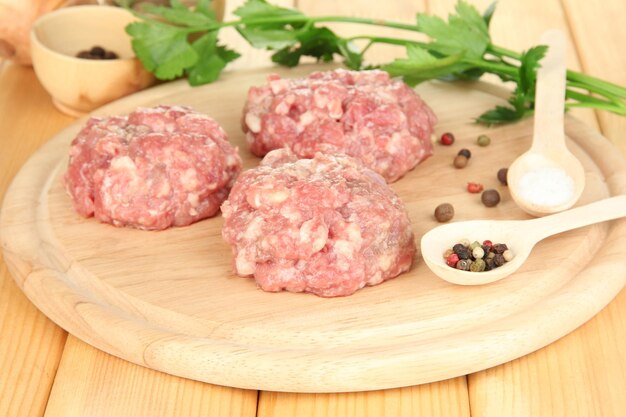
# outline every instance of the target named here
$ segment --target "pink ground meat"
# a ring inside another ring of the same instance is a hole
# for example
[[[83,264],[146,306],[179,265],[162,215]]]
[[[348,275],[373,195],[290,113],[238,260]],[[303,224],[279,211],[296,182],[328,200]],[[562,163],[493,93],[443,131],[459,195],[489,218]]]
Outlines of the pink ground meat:
[[[76,211],[86,217],[93,216],[102,222],[150,230],[159,230],[174,226],[184,226],[216,214],[241,169],[241,160],[235,148],[229,144],[226,133],[213,119],[185,107],[158,106],[154,108],[140,108],[126,116],[115,116],[104,118],[92,117],[71,144],[69,165],[65,178],[66,189],[72,198]]]
[[[375,285],[394,277],[410,268],[416,249],[413,235],[408,217],[402,202],[380,176],[351,157],[316,153],[313,159],[299,159],[288,148],[269,152],[258,168],[244,172],[237,180],[228,199],[221,207],[225,221],[222,233],[224,239],[232,246],[234,272],[242,276],[253,276],[260,287],[266,291],[307,292],[326,297],[347,296],[368,285]]]
[[[250,88],[244,111],[242,124],[250,149],[255,155],[262,156],[274,149],[289,147],[299,158],[311,158],[317,152],[332,154],[344,154],[357,158],[368,167],[379,173],[389,182],[395,181],[433,153],[431,135],[437,119],[427,104],[410,87],[398,80],[391,80],[388,74],[382,71],[350,71],[339,69],[334,71],[313,73],[303,79],[282,79],[277,75],[269,75],[267,85]]]

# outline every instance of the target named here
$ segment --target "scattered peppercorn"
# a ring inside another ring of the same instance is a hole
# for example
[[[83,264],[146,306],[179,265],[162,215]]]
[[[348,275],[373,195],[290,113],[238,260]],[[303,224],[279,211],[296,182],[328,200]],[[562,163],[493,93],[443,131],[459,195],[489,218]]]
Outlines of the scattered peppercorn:
[[[491,141],[491,139],[486,135],[479,135],[477,139],[477,144],[482,147],[485,147],[489,145]]]
[[[497,173],[497,177],[499,181],[501,184],[506,186],[508,185],[507,176],[508,172],[508,168],[501,168]]]
[[[487,207],[493,207],[499,204],[500,200],[500,195],[497,190],[493,189],[488,189],[483,192],[481,196],[481,200],[483,204]]]
[[[512,260],[513,256],[512,252],[508,249],[507,245],[499,243],[494,244],[489,240],[485,240],[482,245],[477,241],[471,242],[467,239],[462,239],[451,248],[447,249],[443,254],[446,264],[450,267],[465,271],[477,272],[488,271],[499,267]]]
[[[437,221],[441,223],[446,222],[450,220],[454,217],[454,208],[451,204],[447,203],[443,203],[437,206],[435,210],[434,215]]]
[[[457,155],[454,159],[453,164],[455,168],[460,169],[464,168],[466,167],[468,162],[468,158],[463,155]]]
[[[478,193],[482,191],[483,191],[483,185],[479,183],[468,182],[467,187],[467,191],[470,193]]]
[[[458,155],[462,155],[469,159],[470,157],[471,159],[471,153],[468,149],[464,148],[458,152]]]
[[[459,258],[457,254],[453,253],[446,259],[446,261],[447,265],[454,268],[459,261]]]
[[[117,59],[118,55],[114,52],[105,50],[105,49],[99,46],[94,46],[89,50],[83,50],[76,54],[76,57],[86,59],[100,60],[105,59],[103,60]]]
[[[442,145],[449,146],[453,144],[455,140],[455,138],[453,134],[449,132],[447,132],[443,134],[440,139],[440,142]]]

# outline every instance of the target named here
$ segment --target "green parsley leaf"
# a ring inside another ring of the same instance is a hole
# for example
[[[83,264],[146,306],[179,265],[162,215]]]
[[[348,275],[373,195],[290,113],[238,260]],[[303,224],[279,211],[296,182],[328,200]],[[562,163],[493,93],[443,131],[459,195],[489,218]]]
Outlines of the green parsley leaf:
[[[297,43],[298,41],[297,37],[298,33],[292,30],[288,31],[284,29],[265,29],[255,26],[249,27],[241,27],[237,28],[238,32],[255,48],[264,48],[276,50],[291,46]]]
[[[433,42],[429,44],[429,49],[445,55],[451,55],[462,54],[468,58],[481,59],[490,42],[490,38],[487,25],[480,14],[474,7],[463,1],[459,1],[456,6],[456,14],[449,15],[447,23],[439,17],[420,13],[417,17],[417,28],[432,38]]]
[[[488,126],[499,124],[503,124],[512,122],[520,119],[520,118],[516,111],[510,107],[500,106],[496,106],[496,108],[488,111],[484,113],[474,120],[478,123],[484,124]]]
[[[197,13],[187,8],[181,3],[177,3],[176,7],[171,8],[163,6],[158,6],[150,4],[145,4],[143,7],[143,11],[149,14],[159,16],[174,24],[190,27],[199,27],[206,26],[216,21],[203,13]]]
[[[146,69],[154,74],[157,78],[165,80],[173,79],[182,75],[185,69],[195,64],[198,60],[198,54],[187,41],[187,35],[176,27],[157,22],[144,23],[138,22],[126,26],[126,32],[133,37],[131,44],[135,53]]]
[[[198,0],[196,6],[195,11],[206,16],[212,20],[216,20],[215,10],[213,9],[211,0]]]
[[[315,58],[319,61],[328,62],[332,62],[334,54],[342,54],[338,45],[339,37],[328,28],[317,28],[313,27],[305,31],[299,32],[297,36],[298,46],[284,48],[272,55],[272,61],[290,67],[297,66],[302,56],[311,56]]]
[[[234,11],[234,14],[244,19],[256,19],[271,18],[287,16],[303,16],[303,14],[297,10],[276,6],[268,3],[264,0],[249,0]],[[280,22],[278,25],[282,25]]]
[[[228,49],[217,44],[217,32],[213,31],[207,33],[193,42],[192,46],[200,58],[195,65],[186,70],[189,82],[192,86],[200,85],[212,82],[218,79],[222,71],[228,63],[236,59],[241,55],[236,52]]]
[[[438,58],[419,46],[411,44],[407,46],[407,59],[397,59],[390,63],[382,66],[382,69],[386,71],[392,76],[402,76],[405,82],[410,85],[414,86],[424,81],[435,78],[439,78],[461,70],[465,68],[460,62],[463,56],[460,54],[453,55],[442,58]]]
[[[539,45],[528,50],[522,55],[521,64],[519,72],[520,76],[520,80],[519,87],[524,94],[534,96],[535,84],[536,86],[537,71],[540,66],[539,62],[546,54],[548,47],[544,45]]]

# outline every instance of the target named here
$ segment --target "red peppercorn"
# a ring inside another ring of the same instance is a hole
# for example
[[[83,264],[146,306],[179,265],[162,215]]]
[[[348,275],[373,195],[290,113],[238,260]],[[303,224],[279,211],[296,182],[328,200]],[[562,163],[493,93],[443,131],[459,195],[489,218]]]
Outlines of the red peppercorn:
[[[483,241],[483,245],[489,247],[490,249],[493,245],[492,241],[488,240],[484,240],[486,241]]]
[[[479,183],[468,182],[467,187],[467,191],[470,193],[479,193],[483,191],[483,185]]]
[[[449,146],[453,144],[455,140],[455,138],[453,134],[449,132],[447,132],[443,134],[440,139],[440,142],[442,145]]]
[[[459,256],[456,253],[450,254],[446,260],[447,265],[451,267],[455,267],[459,260]]]

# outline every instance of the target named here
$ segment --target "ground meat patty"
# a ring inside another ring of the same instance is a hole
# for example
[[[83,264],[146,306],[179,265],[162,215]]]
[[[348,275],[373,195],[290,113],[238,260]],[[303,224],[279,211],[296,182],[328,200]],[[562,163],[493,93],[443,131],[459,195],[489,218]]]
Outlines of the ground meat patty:
[[[308,292],[327,297],[350,295],[366,285],[376,285],[409,269],[416,249],[413,235],[407,214],[401,201],[380,176],[353,158],[317,153],[313,159],[299,159],[286,148],[268,153],[258,168],[243,173],[236,182],[228,199],[221,207],[225,222],[221,235],[232,247],[234,258],[233,265],[235,273],[244,276],[252,276],[264,291],[277,291]]]
[[[241,167],[241,161],[236,149],[230,145],[225,132],[213,119],[184,107],[159,106],[154,108],[140,108],[128,115],[103,118],[92,117],[71,144],[69,166],[65,178],[66,188],[73,200],[75,209],[85,217],[95,216],[98,220],[118,226],[129,226],[142,229],[159,230],[172,226],[184,226],[216,214],[226,197]]]
[[[311,158],[317,152],[332,154],[345,154],[356,158],[391,182],[395,181],[432,154],[431,136],[436,119],[432,111],[410,87],[398,80],[391,80],[385,71],[350,71],[339,69],[331,72],[316,72],[303,79],[282,79],[277,75],[269,75],[267,85],[250,88],[242,122],[251,151],[256,155],[261,156],[274,149],[288,147],[300,158]]]

